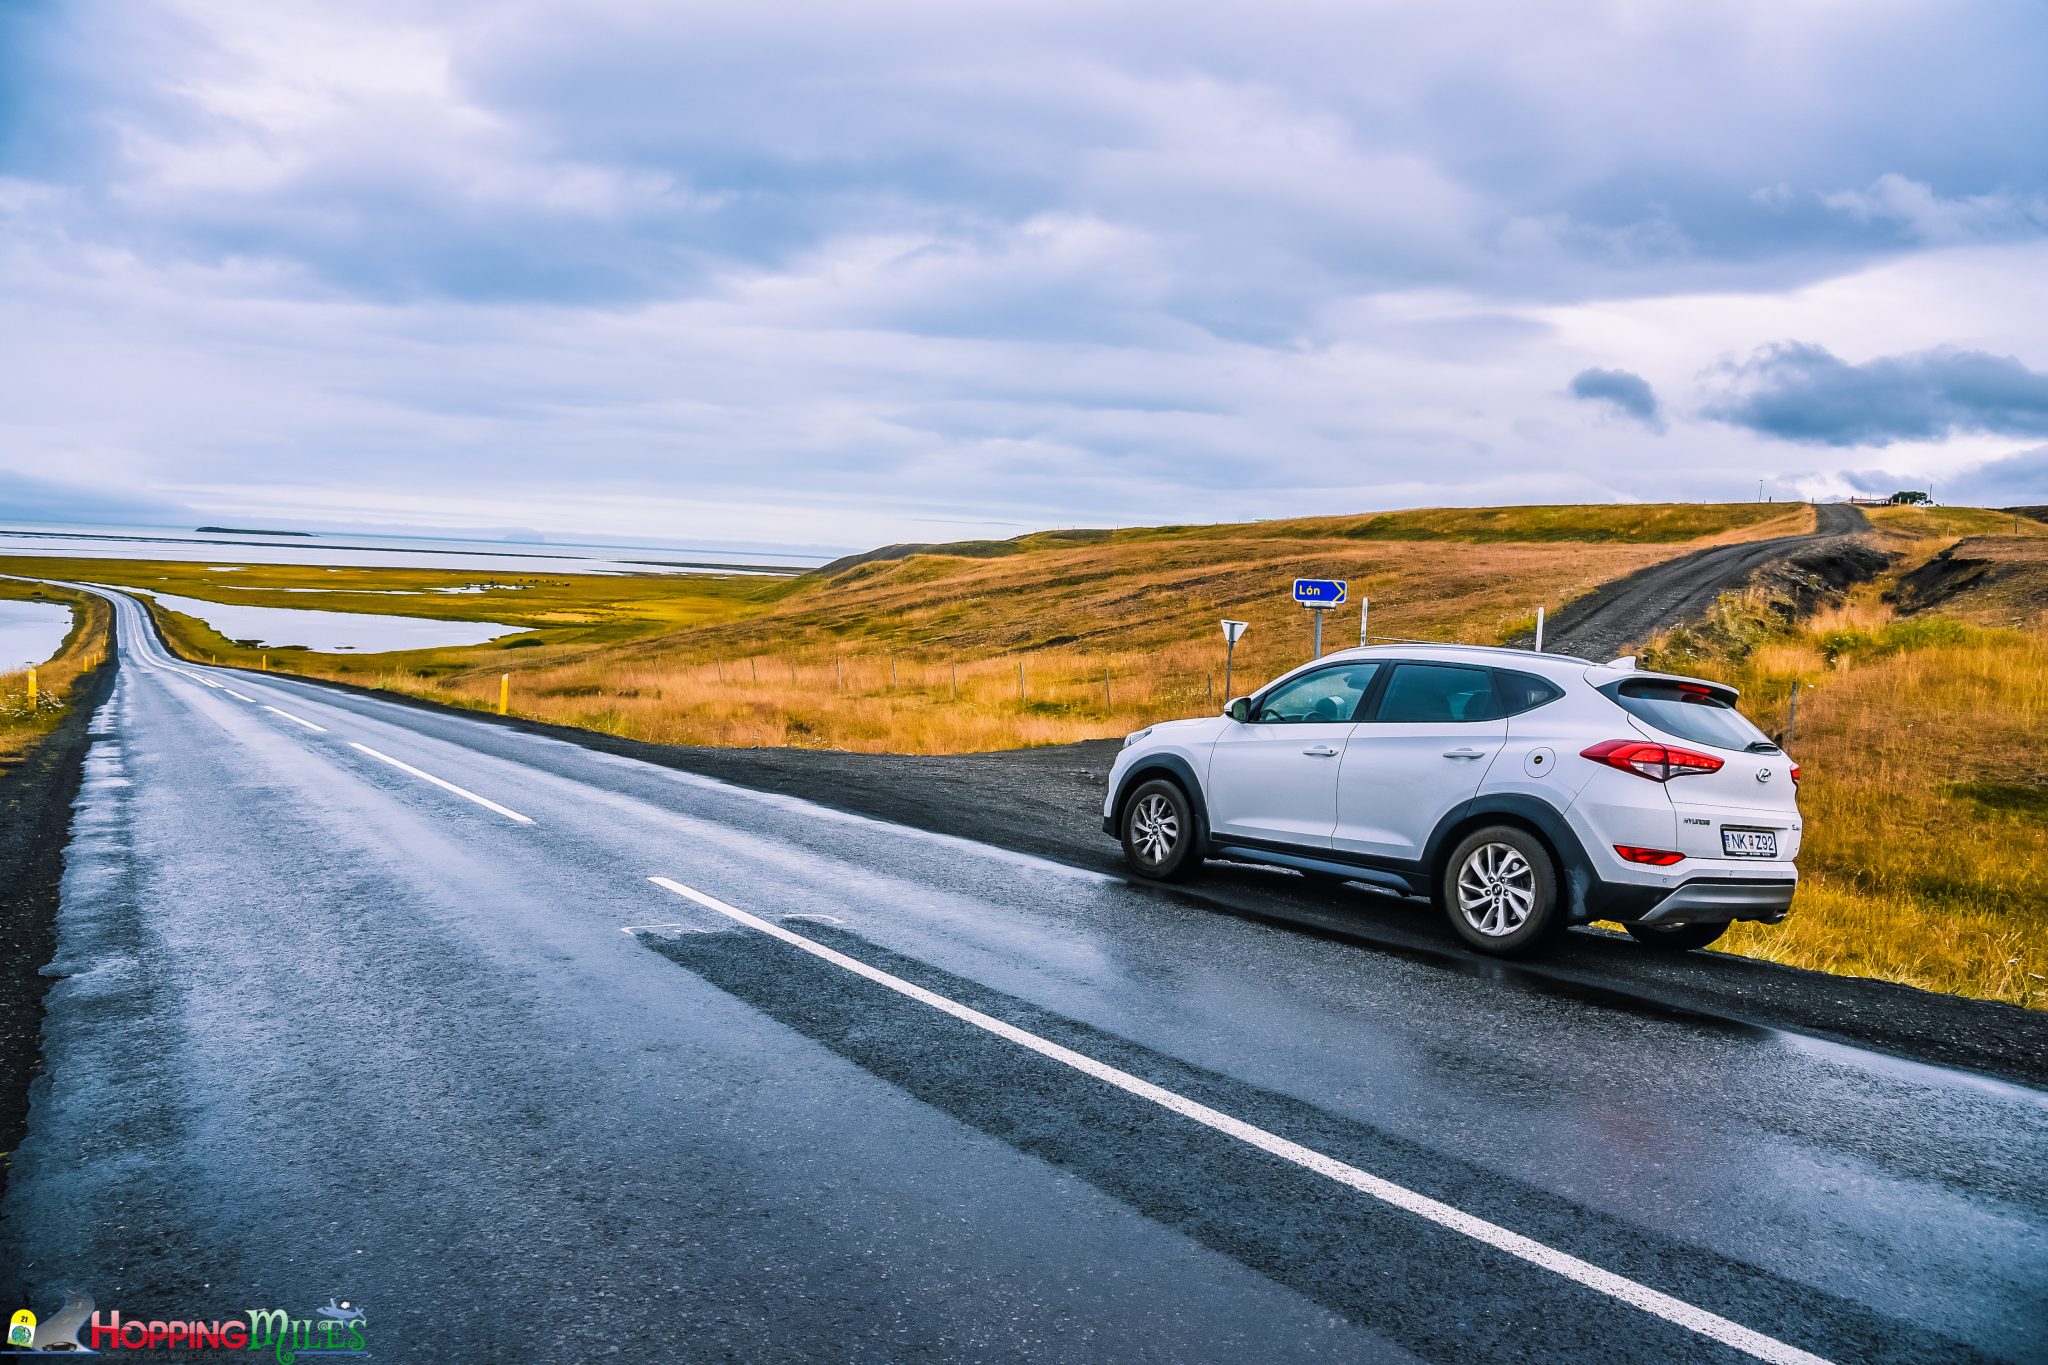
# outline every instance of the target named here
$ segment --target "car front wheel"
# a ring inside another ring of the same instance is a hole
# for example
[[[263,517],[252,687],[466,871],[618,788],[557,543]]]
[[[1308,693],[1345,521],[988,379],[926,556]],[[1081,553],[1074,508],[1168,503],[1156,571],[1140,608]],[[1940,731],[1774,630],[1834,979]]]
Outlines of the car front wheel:
[[[1201,859],[1194,849],[1197,835],[1190,800],[1178,784],[1164,779],[1152,779],[1137,787],[1125,804],[1122,823],[1122,841],[1128,865],[1140,876],[1157,880],[1172,880],[1186,875]]]
[[[1558,878],[1552,858],[1540,840],[1522,828],[1504,825],[1482,828],[1465,837],[1452,850],[1441,875],[1440,900],[1452,927],[1467,944],[1489,955],[1509,957],[1529,954],[1547,943],[1562,927],[1563,915],[1558,902]]]

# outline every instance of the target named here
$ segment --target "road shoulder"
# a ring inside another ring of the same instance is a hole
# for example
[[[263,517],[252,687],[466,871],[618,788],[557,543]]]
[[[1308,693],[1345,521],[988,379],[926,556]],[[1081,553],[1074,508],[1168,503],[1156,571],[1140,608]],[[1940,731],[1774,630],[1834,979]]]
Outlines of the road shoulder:
[[[103,662],[78,677],[65,714],[50,732],[0,771],[0,1197],[5,1193],[9,1160],[25,1131],[29,1088],[41,1064],[43,1000],[50,981],[41,971],[54,955],[56,922],[74,801],[81,782],[93,716],[112,689],[114,664]]]

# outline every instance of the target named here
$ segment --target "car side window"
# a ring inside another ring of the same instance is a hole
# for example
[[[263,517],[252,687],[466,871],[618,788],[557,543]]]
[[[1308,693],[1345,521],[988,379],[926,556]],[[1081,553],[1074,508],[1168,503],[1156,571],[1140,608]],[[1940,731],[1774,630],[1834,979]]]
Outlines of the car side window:
[[[1380,701],[1375,719],[1382,723],[1467,723],[1500,719],[1503,713],[1495,692],[1491,669],[1455,665],[1420,663],[1396,664]]]
[[[1316,670],[1279,685],[1260,699],[1253,715],[1252,723],[1349,723],[1357,718],[1359,707],[1380,665],[1376,663],[1357,663]]]

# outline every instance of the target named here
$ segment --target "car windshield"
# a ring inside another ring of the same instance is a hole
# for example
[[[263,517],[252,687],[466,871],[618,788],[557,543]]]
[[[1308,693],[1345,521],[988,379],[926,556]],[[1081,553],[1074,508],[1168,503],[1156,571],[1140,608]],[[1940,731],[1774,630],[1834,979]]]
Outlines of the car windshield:
[[[1744,750],[1759,742],[1771,743],[1758,728],[1736,710],[1731,692],[1702,684],[1659,679],[1637,679],[1609,685],[1599,689],[1629,713],[1664,732],[1684,740],[1723,749]]]

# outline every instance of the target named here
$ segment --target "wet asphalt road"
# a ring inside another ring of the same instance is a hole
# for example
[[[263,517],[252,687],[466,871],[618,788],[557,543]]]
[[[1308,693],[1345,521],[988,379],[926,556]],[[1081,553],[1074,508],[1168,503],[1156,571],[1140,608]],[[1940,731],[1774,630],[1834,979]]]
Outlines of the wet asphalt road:
[[[1237,917],[1093,872],[744,790],[533,735],[280,679],[174,664],[125,602],[121,671],[81,793],[45,1029],[47,1058],[0,1227],[0,1263],[45,1312],[71,1287],[130,1317],[230,1316],[259,1303],[305,1312],[335,1296],[366,1305],[373,1355],[386,1360],[1197,1360],[1743,1359],[1721,1322],[1766,1359],[2048,1359],[2048,1095],[1781,1034],[1744,1035],[1548,995]],[[1187,1116],[1197,1104],[1449,1207],[1435,1222]],[[936,997],[1160,1089],[1180,1112],[931,1005]],[[1659,1292],[1650,1310],[1559,1272],[1581,1262]],[[839,956],[828,959],[649,880],[666,877]],[[1447,1225],[1460,1213],[1531,1239],[1520,1256]]]

